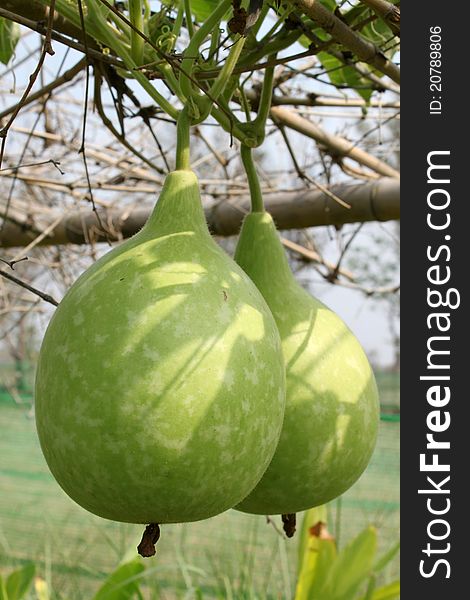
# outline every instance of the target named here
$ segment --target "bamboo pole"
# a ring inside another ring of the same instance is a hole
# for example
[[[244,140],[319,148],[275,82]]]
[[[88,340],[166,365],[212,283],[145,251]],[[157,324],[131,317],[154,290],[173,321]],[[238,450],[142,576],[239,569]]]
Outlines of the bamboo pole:
[[[399,197],[399,180],[390,178],[384,178],[375,181],[353,185],[348,184],[331,186],[328,190],[348,204],[350,208],[342,206],[328,195],[318,190],[308,190],[301,192],[287,192],[267,194],[265,198],[266,209],[273,215],[279,230],[294,229],[359,222],[396,220],[400,218]],[[127,238],[139,231],[148,218],[151,208],[140,208],[132,209],[127,207],[119,209],[99,209],[100,218],[107,230],[106,235],[100,232],[96,215],[91,211],[76,211],[66,214],[48,234],[42,238],[39,245],[85,244],[92,240],[99,242]],[[236,202],[224,201],[206,210],[206,219],[213,234],[221,236],[230,236],[238,233],[244,216],[249,210],[249,198],[244,198]],[[11,220],[6,223],[0,235],[0,247],[20,247],[28,245],[38,234],[34,223],[25,215],[23,220]],[[50,222],[44,226],[44,218],[41,218],[43,232],[57,216],[49,215]]]

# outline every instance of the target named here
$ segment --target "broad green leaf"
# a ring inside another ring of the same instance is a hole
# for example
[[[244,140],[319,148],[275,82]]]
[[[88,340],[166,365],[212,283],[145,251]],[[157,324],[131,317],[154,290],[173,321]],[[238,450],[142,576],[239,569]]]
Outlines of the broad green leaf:
[[[0,61],[5,65],[7,65],[14,53],[14,51],[20,37],[20,28],[18,24],[2,17],[0,17]]]
[[[128,600],[134,596],[140,594],[139,583],[140,575],[146,569],[138,558],[121,565],[110,575],[94,597],[94,600]]]
[[[301,571],[305,553],[309,545],[311,535],[309,533],[310,528],[320,522],[326,523],[327,519],[327,512],[326,505],[322,505],[308,510],[303,515],[299,538],[298,553],[298,573]]]
[[[372,595],[370,600],[394,600],[398,598],[400,594],[400,581],[396,581],[375,590]],[[359,599],[362,600],[366,600],[366,596]]]
[[[330,600],[344,600],[348,599],[356,593],[359,587],[370,574],[377,549],[377,539],[376,530],[372,527],[368,527],[339,552],[336,560],[329,573],[327,584],[322,592],[324,597]]]
[[[218,0],[190,0],[191,10],[194,15],[198,21],[202,21],[206,19],[213,11],[218,5]]]
[[[373,598],[374,592],[376,588],[376,579],[375,575],[372,575],[369,579],[369,581],[367,587],[366,593],[363,600],[372,600]]]
[[[316,537],[316,544],[311,544],[306,546],[302,559],[302,565],[298,577],[295,596],[295,600],[308,600],[311,594],[311,590],[315,576],[320,547],[320,540]]]
[[[24,566],[24,567],[13,572],[7,578],[5,586],[7,594],[8,600],[18,600],[24,596],[29,589],[33,580],[35,572],[35,565],[31,563]]]
[[[353,66],[348,66],[334,56],[326,52],[321,52],[317,55],[326,72],[324,77],[328,77],[331,82],[341,88],[350,88],[362,97],[368,103],[372,94],[372,89],[363,86],[372,86],[371,82],[361,76]]]
[[[1,575],[0,576],[0,600],[8,600],[8,598],[6,590],[5,583]]]
[[[392,31],[386,24],[384,20],[380,18],[376,18],[372,22],[368,23],[360,29],[360,35],[379,46],[383,45],[383,43],[392,39],[394,35]],[[363,5],[359,4],[344,14],[346,20],[350,27],[356,26],[367,19],[368,16],[375,15],[374,11]]]
[[[374,565],[373,570],[375,573],[379,573],[397,554],[400,548],[400,542],[395,543],[384,555],[380,557]]]
[[[329,577],[329,575],[337,561],[337,552],[335,542],[332,540],[321,540],[317,562],[316,564],[315,577],[311,585],[309,599],[322,600],[332,600],[328,595],[323,597],[322,592],[326,587]]]
[[[326,524],[327,516],[327,510],[325,505],[308,510],[304,515],[300,534],[299,547],[298,570],[298,579],[296,590],[295,600],[307,600],[313,597],[313,590],[322,586],[326,575],[336,557],[336,550],[334,541],[331,539],[322,539],[319,535],[321,529],[320,524]]]
[[[204,21],[213,11],[219,4],[219,0],[190,0],[190,4],[191,12],[198,22]],[[177,9],[178,7],[178,2],[174,0],[162,0],[162,4]]]
[[[380,47],[384,45],[387,42],[391,40],[394,36],[393,32],[391,30],[382,19],[376,19],[361,29],[361,35],[362,35],[375,44]],[[389,54],[387,51],[385,54]],[[394,49],[392,55],[395,51]]]

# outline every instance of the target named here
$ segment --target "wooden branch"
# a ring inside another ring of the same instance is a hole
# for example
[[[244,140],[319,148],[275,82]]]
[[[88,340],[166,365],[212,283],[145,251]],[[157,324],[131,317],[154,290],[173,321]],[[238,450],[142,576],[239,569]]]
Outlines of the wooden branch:
[[[0,270],[0,276],[5,278],[36,295],[45,301],[58,307],[58,302],[54,298],[48,294],[41,291],[22,280],[1,269]]]
[[[311,120],[302,117],[290,110],[276,106],[271,107],[271,116],[274,120],[283,125],[295,130],[304,135],[313,139],[319,144],[324,146],[333,156],[346,157],[354,160],[360,164],[369,168],[383,176],[398,178],[400,173],[388,165],[384,162],[361,149],[355,146],[353,142],[349,141],[344,138],[330,134],[325,131]]]
[[[399,183],[397,179],[384,178],[380,180],[354,185],[334,185],[329,188],[330,192],[339,197],[350,205],[349,209],[342,206],[320,191],[306,190],[302,192],[287,192],[267,194],[265,198],[267,210],[273,215],[279,229],[300,229],[309,227],[371,221],[383,221],[399,219]],[[53,230],[41,240],[40,245],[83,244],[93,240],[97,242],[106,241],[106,236],[97,229],[96,215],[90,211],[77,211],[64,216]],[[249,199],[245,198],[236,202],[224,201],[205,211],[210,230],[216,235],[225,236],[238,234],[244,216],[249,210]],[[132,209],[128,208],[100,210],[100,216],[106,227],[108,238],[115,240],[130,237],[142,228],[150,213],[150,208]],[[0,247],[16,247],[28,245],[38,234],[29,230],[34,225],[26,214],[23,222],[7,222],[0,236]]]
[[[362,61],[367,63],[386,75],[399,84],[400,82],[400,69],[385,56],[376,45],[362,37],[336,16],[317,0],[289,0],[292,4],[309,17],[337,41],[352,52]]]
[[[390,109],[400,110],[400,102],[395,102],[385,101],[387,102],[373,101],[367,102],[360,98],[346,98],[322,96],[318,96],[313,93],[300,97],[276,94],[272,98],[272,106],[279,106],[286,105],[295,106],[322,107],[341,107],[341,108],[356,107]],[[248,99],[256,104],[259,100],[259,93],[254,90],[246,90],[245,93]]]

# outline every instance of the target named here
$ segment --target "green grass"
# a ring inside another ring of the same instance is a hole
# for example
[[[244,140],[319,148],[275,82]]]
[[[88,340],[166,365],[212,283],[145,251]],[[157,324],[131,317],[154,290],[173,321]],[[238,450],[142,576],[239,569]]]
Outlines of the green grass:
[[[33,418],[28,405],[17,406],[5,393],[0,408],[0,571],[6,571],[33,559],[38,565],[38,571],[62,597],[74,600],[90,598],[93,592],[127,552],[134,553],[142,532],[142,526],[115,523],[95,517],[76,505],[63,493],[50,474],[40,451]],[[206,521],[183,525],[163,526],[157,556],[147,560],[146,597],[167,600],[181,598],[286,599],[291,598],[295,583],[297,541],[283,539],[263,517],[246,515],[233,510]],[[381,549],[385,550],[398,539],[399,466],[398,447],[399,423],[382,421],[378,445],[372,461],[364,475],[340,501],[331,504],[329,529],[334,533],[336,522],[341,545],[370,522],[378,528]],[[377,379],[387,398],[387,406],[397,406],[396,380],[387,375]],[[398,561],[389,566],[388,578],[398,576]]]

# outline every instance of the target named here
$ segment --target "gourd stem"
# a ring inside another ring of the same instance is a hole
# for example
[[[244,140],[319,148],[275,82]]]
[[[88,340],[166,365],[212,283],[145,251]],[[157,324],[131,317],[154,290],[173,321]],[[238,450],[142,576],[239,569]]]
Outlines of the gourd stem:
[[[143,7],[142,0],[129,0],[129,14],[131,23],[139,30],[143,32],[144,28],[143,11]],[[144,49],[144,40],[135,30],[131,30],[131,54],[134,61],[139,67],[143,63]]]
[[[223,91],[228,83],[239,58],[245,42],[246,37],[240,36],[233,45],[223,67],[217,77],[215,81],[210,88],[211,100],[216,100]]]
[[[175,40],[179,37],[183,20],[184,13],[185,9],[184,2],[185,1],[181,0],[179,4],[177,15],[173,26],[172,35],[173,35]]]
[[[249,185],[251,201],[251,212],[265,212],[261,189],[259,180],[254,163],[252,153],[252,149],[242,143],[241,148],[241,157],[246,173]]]
[[[274,79],[274,67],[269,67],[265,69],[264,80],[259,103],[257,116],[254,121],[254,126],[261,145],[264,140],[267,120],[271,107]],[[272,55],[268,58],[273,59],[277,56],[276,55]]]
[[[211,34],[210,49],[208,58],[208,62],[215,58],[216,52],[217,54],[220,38],[220,21],[214,28]]]
[[[192,15],[191,11],[190,2],[189,0],[184,0],[184,6],[186,21],[187,28],[190,40],[192,38],[194,34],[194,30],[192,20]]]
[[[176,170],[190,170],[190,122],[188,114],[188,108],[184,107],[180,112],[177,122],[177,135],[176,158]]]

